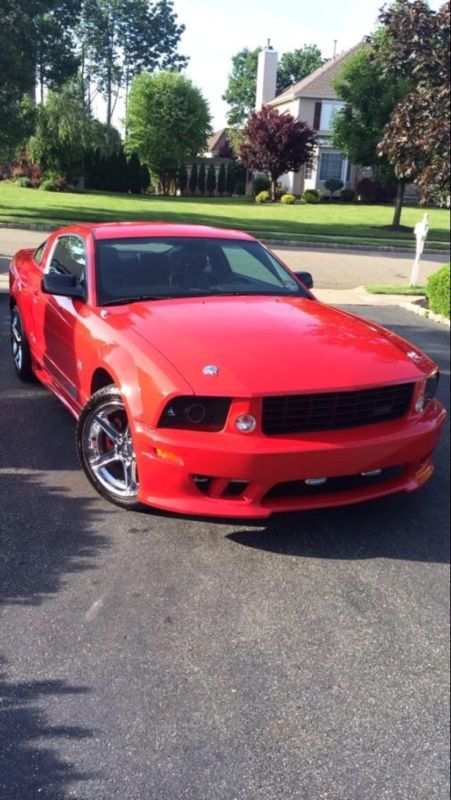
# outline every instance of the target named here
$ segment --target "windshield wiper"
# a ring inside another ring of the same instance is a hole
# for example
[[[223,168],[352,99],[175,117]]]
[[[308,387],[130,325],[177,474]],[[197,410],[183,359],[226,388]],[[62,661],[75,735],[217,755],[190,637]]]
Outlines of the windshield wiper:
[[[154,301],[166,299],[168,298],[165,296],[160,296],[142,295],[144,296],[139,296],[119,298],[111,300],[107,302],[103,303],[103,306],[109,306],[126,304],[147,301]]]

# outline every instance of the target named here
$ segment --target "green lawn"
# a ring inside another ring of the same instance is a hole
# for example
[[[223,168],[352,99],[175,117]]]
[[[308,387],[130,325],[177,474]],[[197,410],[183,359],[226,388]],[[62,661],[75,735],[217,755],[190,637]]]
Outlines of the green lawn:
[[[414,286],[392,285],[367,285],[366,288],[367,292],[374,294],[393,295],[414,295],[412,296],[426,295],[426,286]]]
[[[390,206],[378,206],[331,204],[286,206],[279,204],[260,205],[245,198],[170,198],[94,192],[84,193],[51,193],[18,187],[4,180],[0,185],[0,222],[67,224],[74,221],[159,220],[213,225],[243,229],[261,238],[282,240],[339,243],[356,243],[378,246],[387,245],[405,247],[414,247],[414,235],[408,232],[393,233],[382,228],[391,223],[393,210]],[[447,210],[430,209],[429,247],[446,250],[449,246],[449,214]],[[423,217],[424,209],[408,207],[403,211],[402,224],[411,227]]]

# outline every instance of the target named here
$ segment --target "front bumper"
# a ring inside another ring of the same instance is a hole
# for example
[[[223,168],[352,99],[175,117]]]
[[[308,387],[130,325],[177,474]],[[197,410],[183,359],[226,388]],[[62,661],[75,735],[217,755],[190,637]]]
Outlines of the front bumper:
[[[446,415],[445,409],[436,401],[430,401],[421,416],[347,430],[286,436],[265,436],[257,432],[247,435],[231,432],[211,433],[153,428],[142,423],[136,423],[134,436],[140,484],[139,501],[155,507],[186,514],[246,518],[266,518],[274,512],[298,510],[344,505],[380,497],[400,491],[410,492],[419,488],[432,474],[433,468],[430,456],[437,444]],[[342,476],[359,476],[362,472],[399,467],[396,475],[380,479],[337,491],[327,491],[327,484],[315,493],[314,489],[307,495],[281,492],[279,497],[273,488],[278,485],[318,478],[332,479]],[[202,476],[203,483],[196,482],[193,476]]]

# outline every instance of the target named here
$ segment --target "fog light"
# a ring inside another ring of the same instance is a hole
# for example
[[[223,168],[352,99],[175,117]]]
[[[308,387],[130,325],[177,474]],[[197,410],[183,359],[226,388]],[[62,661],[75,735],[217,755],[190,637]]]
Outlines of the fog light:
[[[327,478],[325,477],[321,477],[323,478],[319,478],[305,479],[305,484],[311,486],[318,486],[323,485],[327,482]]]
[[[366,477],[374,477],[378,476],[382,474],[382,469],[375,469],[373,470],[361,472],[361,476]]]
[[[249,414],[243,414],[238,417],[235,422],[235,425],[238,430],[243,433],[250,433],[254,431],[256,427],[257,423],[255,417]]]

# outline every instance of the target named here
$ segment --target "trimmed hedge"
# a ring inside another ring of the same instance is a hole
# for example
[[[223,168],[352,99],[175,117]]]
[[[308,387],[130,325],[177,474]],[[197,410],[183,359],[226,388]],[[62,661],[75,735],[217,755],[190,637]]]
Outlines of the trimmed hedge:
[[[321,198],[321,194],[318,190],[314,189],[308,189],[303,192],[302,198],[306,203],[313,204],[319,203]]]
[[[450,264],[446,264],[441,268],[430,276],[427,283],[426,291],[429,303],[429,308],[435,313],[442,315],[449,319],[450,317]]]
[[[280,201],[283,204],[294,204],[296,199],[294,195],[290,193],[286,193],[281,196]]]

